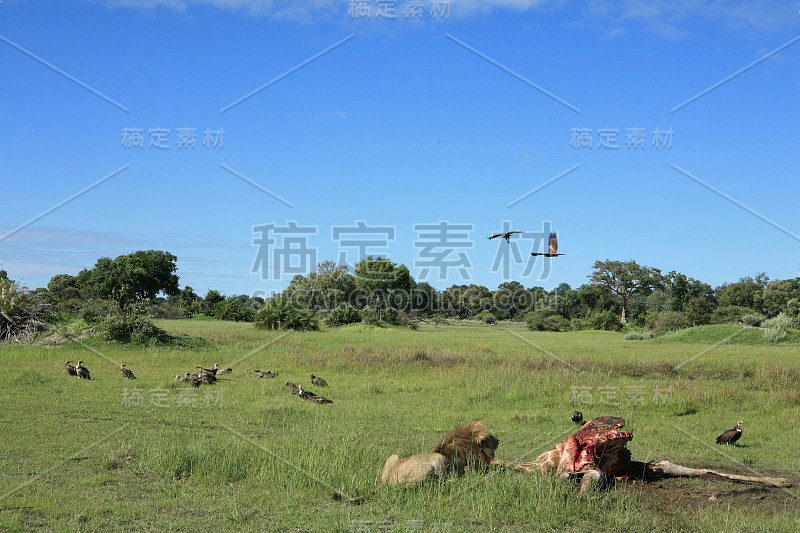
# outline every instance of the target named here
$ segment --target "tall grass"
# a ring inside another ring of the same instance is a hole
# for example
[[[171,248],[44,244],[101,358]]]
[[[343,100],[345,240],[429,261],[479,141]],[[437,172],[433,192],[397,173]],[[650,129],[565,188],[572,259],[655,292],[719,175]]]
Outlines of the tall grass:
[[[407,531],[414,526],[419,531],[675,531],[733,530],[796,531],[796,489],[768,492],[765,498],[751,501],[746,487],[693,480],[667,480],[655,485],[630,484],[578,498],[575,488],[546,475],[526,475],[513,472],[474,473],[412,488],[387,488],[356,508],[330,500],[334,490],[353,496],[376,488],[383,462],[391,453],[406,455],[430,451],[441,436],[468,419],[482,418],[501,442],[496,456],[505,461],[528,461],[575,430],[568,416],[576,408],[588,418],[607,414],[623,416],[636,437],[629,445],[635,459],[665,458],[689,466],[708,466],[737,473],[793,476],[800,465],[796,450],[800,441],[796,413],[800,403],[800,364],[793,349],[777,345],[714,344],[683,339],[628,342],[619,334],[604,332],[538,333],[501,326],[422,327],[420,331],[362,326],[289,334],[257,330],[245,324],[189,320],[157,323],[174,334],[201,335],[210,340],[196,348],[66,344],[58,348],[35,345],[4,347],[4,380],[0,400],[9,416],[0,418],[2,475],[0,508],[19,508],[0,512],[2,531],[54,530],[105,531]],[[171,381],[174,375],[216,362],[235,369],[213,386],[196,389]],[[284,392],[285,380],[304,384],[334,400],[333,405],[315,405]],[[745,421],[741,447],[716,447],[714,437],[740,419]],[[82,360],[92,371],[93,381],[78,380],[65,374],[63,360]],[[276,370],[277,379],[260,379],[243,373],[244,367]],[[311,372],[324,377],[332,386],[318,391],[308,383]],[[124,361],[140,379],[125,383],[117,370]],[[134,387],[142,392],[143,405],[124,403]],[[151,402],[155,390],[167,399],[162,407]],[[178,404],[185,394],[195,394],[195,404]],[[717,503],[707,499],[720,492]]]

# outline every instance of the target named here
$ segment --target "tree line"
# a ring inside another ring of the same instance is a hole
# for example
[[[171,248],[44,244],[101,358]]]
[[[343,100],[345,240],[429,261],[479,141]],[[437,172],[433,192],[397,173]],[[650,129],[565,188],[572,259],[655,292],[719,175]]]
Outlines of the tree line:
[[[625,324],[655,328],[667,321],[673,329],[686,326],[740,321],[743,315],[767,318],[782,313],[800,319],[800,278],[771,280],[763,273],[714,287],[673,270],[665,274],[658,268],[643,266],[631,260],[596,260],[586,282],[575,289],[565,282],[550,291],[538,286],[526,287],[516,281],[503,282],[494,290],[479,284],[456,284],[440,290],[425,282],[416,282],[407,267],[385,258],[368,256],[349,269],[330,260],[319,263],[313,272],[295,276],[284,290],[266,299],[244,295],[227,296],[214,289],[201,298],[189,285],[180,289],[175,256],[167,251],[147,250],[112,258],[99,258],[92,269],[83,269],[75,276],[63,274],[52,277],[46,289],[35,289],[34,294],[64,311],[91,320],[127,312],[135,305],[146,304],[152,316],[167,318],[187,317],[200,314],[223,320],[250,321],[262,327],[283,327],[294,323],[298,329],[315,329],[321,319],[332,325],[361,321],[372,323],[386,322],[407,325],[415,321],[442,318],[478,319],[489,323],[498,320],[527,320],[532,329],[619,329]]]

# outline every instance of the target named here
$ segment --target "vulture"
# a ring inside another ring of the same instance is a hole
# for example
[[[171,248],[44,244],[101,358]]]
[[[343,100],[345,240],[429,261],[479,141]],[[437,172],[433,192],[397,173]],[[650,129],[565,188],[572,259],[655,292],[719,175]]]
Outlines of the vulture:
[[[220,369],[218,364],[216,362],[214,365],[214,369],[216,372],[216,374],[221,374],[219,375],[225,374],[229,374],[232,372],[232,368]]]
[[[86,367],[82,366],[82,361],[81,362],[80,360],[75,368],[77,374],[80,379],[91,379],[90,373],[88,369]]]
[[[324,404],[333,403],[332,400],[319,396],[315,395],[308,398],[309,400],[319,404]]]
[[[487,238],[490,240],[499,237],[503,237],[507,242],[511,242],[509,240],[511,235],[517,233],[524,233],[521,231],[507,231],[509,232],[505,232],[497,233]]]
[[[78,376],[75,366],[71,365],[69,360],[68,362],[68,359],[65,363],[65,369],[69,376]]]
[[[197,368],[200,369],[200,373],[203,374],[207,374],[216,375],[217,370],[216,365],[214,368],[210,369],[206,369],[201,366],[202,365],[197,365],[196,369]]]
[[[328,387],[328,385],[326,381],[322,378],[318,377],[313,374],[311,374],[311,380],[312,384],[322,387]]]
[[[201,373],[198,378],[201,383],[208,385],[214,385],[217,380],[212,374]]]
[[[299,385],[298,390],[298,394],[303,400],[307,399],[319,404],[332,403],[332,401],[326,398],[317,395],[311,391],[303,390],[302,385]]]
[[[194,387],[199,387],[202,382],[199,376],[195,374],[194,374],[189,381],[190,385]]]
[[[738,441],[741,436],[742,432],[741,426],[743,421],[739,420],[736,427],[728,430],[724,432],[716,438],[716,444],[733,444]]]
[[[277,374],[270,371],[263,372],[259,370],[252,370],[246,369],[247,374],[248,373],[252,373],[256,374],[259,378],[273,378],[277,376]]]
[[[298,386],[293,383],[286,381],[285,384],[285,388],[289,393],[294,394],[298,394]]]
[[[130,369],[126,368],[126,364],[121,364],[120,367],[120,371],[123,378],[127,380],[130,379],[136,379],[136,377],[132,371]]]
[[[583,424],[583,416],[581,412],[579,411],[573,411],[572,415],[571,416],[572,421],[576,424],[581,425]]]
[[[177,382],[188,382],[189,380],[188,373],[184,376],[182,376],[178,374],[176,374],[174,381]]]
[[[562,255],[566,255],[557,253],[558,246],[557,235],[554,231],[549,234],[549,248],[548,253],[539,253],[535,252],[530,254],[533,256],[538,256],[540,255],[546,257],[554,257]]]

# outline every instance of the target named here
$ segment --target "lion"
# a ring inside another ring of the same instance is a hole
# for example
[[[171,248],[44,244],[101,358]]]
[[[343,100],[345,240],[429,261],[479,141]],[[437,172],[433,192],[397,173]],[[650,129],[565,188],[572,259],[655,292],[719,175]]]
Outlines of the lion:
[[[391,455],[385,462],[381,474],[381,482],[372,493],[348,499],[347,502],[357,504],[362,502],[369,496],[389,485],[414,485],[429,479],[437,479],[451,474],[462,475],[470,468],[484,470],[488,468],[494,457],[499,441],[480,420],[476,419],[455,429],[438,443],[432,452],[419,454],[401,458],[396,454]],[[334,492],[333,498],[336,502],[342,499],[340,493]]]

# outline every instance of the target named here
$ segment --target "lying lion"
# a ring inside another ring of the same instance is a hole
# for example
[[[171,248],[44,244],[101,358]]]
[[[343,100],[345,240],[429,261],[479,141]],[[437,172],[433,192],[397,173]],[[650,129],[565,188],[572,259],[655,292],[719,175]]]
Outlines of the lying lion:
[[[381,475],[381,482],[373,493],[378,491],[387,485],[403,485],[419,483],[428,479],[439,478],[449,474],[462,475],[470,468],[487,469],[494,457],[499,441],[480,420],[475,420],[458,427],[440,441],[431,453],[418,454],[401,459],[397,454],[393,454],[385,461]],[[362,503],[369,494],[345,500],[351,503]],[[341,500],[341,495],[335,492],[332,497],[336,501]]]

